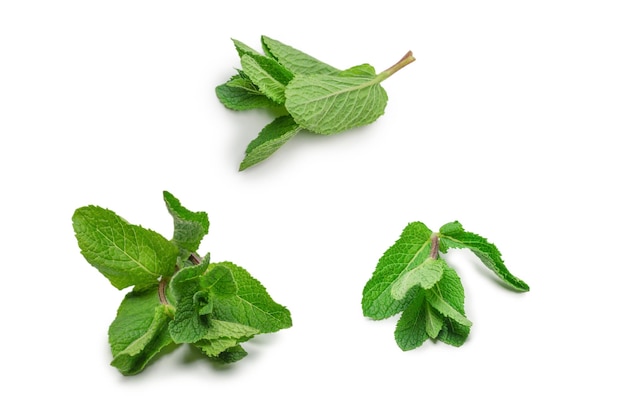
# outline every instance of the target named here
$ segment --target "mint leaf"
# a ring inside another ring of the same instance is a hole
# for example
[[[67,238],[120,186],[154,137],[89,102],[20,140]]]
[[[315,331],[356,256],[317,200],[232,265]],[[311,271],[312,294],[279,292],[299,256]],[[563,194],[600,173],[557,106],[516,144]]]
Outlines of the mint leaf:
[[[268,56],[270,56],[292,73],[295,74],[328,74],[340,72],[341,71],[301,51],[263,35],[261,38],[263,49]]]
[[[394,298],[391,292],[392,287],[395,281],[406,272],[411,270],[422,264],[429,256],[431,244],[430,240],[432,233],[422,222],[415,222],[409,224],[403,231],[400,237],[393,246],[388,249],[380,259],[372,276],[365,286],[362,297],[362,309],[365,316],[375,319],[384,319],[401,312],[406,306],[408,302]]]
[[[424,289],[429,289],[437,283],[442,278],[445,264],[444,260],[438,259],[427,258],[424,262],[416,267],[401,274],[394,282],[391,289],[391,296],[395,299],[400,300],[404,299],[409,290],[415,286],[419,286]]]
[[[239,345],[237,345],[232,347],[228,348],[220,353],[215,359],[221,362],[226,364],[233,363],[242,359],[247,356],[247,352]]]
[[[201,288],[200,283],[202,278],[208,267],[208,261],[205,261],[199,265],[182,269],[171,279],[170,286],[171,293],[174,298],[176,306],[174,318],[169,325],[169,329],[172,339],[177,343],[192,343],[201,340],[211,326],[209,315],[212,312],[213,302]],[[207,306],[211,308],[207,310]]]
[[[201,349],[203,353],[210,357],[217,357],[223,352],[228,349],[232,349],[240,344],[239,343],[245,341],[259,333],[259,331],[251,327],[236,323],[216,320],[212,320],[210,328],[201,341],[193,344]]]
[[[273,59],[265,56],[237,40],[233,40],[240,57],[243,72],[258,88],[262,93],[272,100],[280,104],[284,103],[285,100],[284,95],[285,87],[293,77],[292,73]]]
[[[237,294],[227,298],[216,298],[214,305],[214,317],[224,321],[234,322],[257,329],[262,333],[275,332],[281,329],[290,327],[292,323],[289,310],[272,299],[263,285],[249,274],[245,269],[229,262],[221,262],[212,265],[208,268],[213,269],[221,266],[229,269],[232,274],[237,287]]]
[[[235,296],[237,293],[237,286],[232,271],[227,267],[223,265],[215,265],[202,277],[202,281],[201,283],[202,287],[216,297],[224,297]]]
[[[79,245],[86,259],[118,288],[136,286],[125,297],[120,306],[116,317],[109,328],[109,341],[113,357],[111,364],[125,375],[140,373],[166,346],[184,343],[193,344],[212,359],[225,363],[232,363],[245,357],[247,353],[241,345],[257,334],[273,332],[292,326],[290,312],[273,300],[259,281],[251,277],[247,271],[229,262],[211,264],[209,256],[200,258],[195,252],[204,236],[208,233],[209,221],[205,212],[193,212],[187,209],[171,193],[164,191],[163,196],[168,210],[174,220],[174,236],[171,242],[157,233],[128,223],[110,210],[94,206],[87,206],[76,210],[73,216],[73,225]]]
[[[429,337],[426,329],[425,310],[425,305],[423,292],[419,292],[411,301],[403,312],[396,326],[394,334],[397,345],[404,351],[413,349],[422,345]]]
[[[263,94],[255,84],[242,72],[234,76],[227,82],[216,87],[216,94],[221,103],[226,107],[233,110],[245,110],[261,108],[278,108],[280,105]]]
[[[505,265],[500,252],[494,244],[488,242],[487,239],[473,233],[464,230],[461,224],[457,221],[441,226],[439,234],[441,241],[444,246],[442,249],[445,250],[449,247],[452,248],[465,248],[469,249],[491,270],[501,279],[516,289],[522,291],[529,291],[529,286],[524,282],[510,273]]]
[[[149,286],[157,283],[159,277],[171,275],[174,270],[178,253],[176,246],[156,232],[129,223],[110,210],[95,206],[86,206],[76,210],[72,218],[74,231],[81,251],[86,260],[103,274],[116,288],[121,289],[131,286]]]
[[[461,281],[456,272],[440,256],[440,252],[445,253],[449,248],[462,246],[480,254],[481,259],[485,259],[510,281],[512,276],[504,266],[497,250],[483,238],[475,234],[464,231],[458,222],[444,225],[437,234],[433,234],[421,221],[408,224],[400,238],[381,257],[371,278],[365,285],[363,292],[362,307],[364,316],[376,319],[384,319],[402,311],[394,333],[397,345],[404,351],[419,347],[428,339],[438,340],[457,347],[465,343],[469,335],[472,322],[465,316],[464,303],[465,295]]]
[[[241,171],[264,160],[302,129],[321,134],[331,134],[371,123],[384,113],[388,98],[380,83],[414,60],[411,52],[407,53],[397,64],[378,74],[368,63],[341,71],[301,51],[263,35],[261,40],[265,56],[239,41],[233,40],[243,68],[226,83],[216,87],[216,93],[220,101],[228,108],[238,110],[277,106],[288,113],[265,127],[258,136],[247,148],[245,157],[239,167]]]
[[[122,374],[129,375],[138,373],[164,348],[172,343],[168,328],[171,313],[167,306],[160,302],[156,287],[140,291],[133,291],[126,295],[119,308],[115,319],[109,328],[109,341],[113,356],[112,365],[117,368]]]
[[[269,124],[259,133],[258,137],[251,142],[247,147],[245,157],[241,163],[239,168],[240,172],[264,160],[270,156],[301,130],[300,126],[294,121],[292,117],[287,115],[279,117]]]
[[[172,216],[174,221],[174,235],[172,241],[180,250],[186,259],[189,255],[189,253],[197,251],[202,240],[209,230],[209,222],[207,212],[192,212],[181,205],[179,200],[170,193],[164,190],[163,194],[166,205],[169,212]]]

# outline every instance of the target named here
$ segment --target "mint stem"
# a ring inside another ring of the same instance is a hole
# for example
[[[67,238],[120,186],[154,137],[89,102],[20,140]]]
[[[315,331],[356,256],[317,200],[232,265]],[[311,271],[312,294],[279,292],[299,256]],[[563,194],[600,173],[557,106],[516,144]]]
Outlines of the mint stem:
[[[415,61],[415,57],[413,56],[412,51],[408,51],[398,62],[381,73],[378,77],[380,77],[380,82],[387,78],[414,61]]]
[[[197,255],[198,254],[192,253],[191,253],[187,259],[195,265],[199,265],[202,261],[202,258]]]
[[[166,288],[169,281],[169,278],[162,277],[160,281],[159,280],[158,293],[159,299],[161,304],[168,306],[169,304],[166,294]]]
[[[438,235],[434,234],[431,238],[432,244],[430,254],[430,258],[434,259],[435,261],[438,257],[439,253],[439,239]]]

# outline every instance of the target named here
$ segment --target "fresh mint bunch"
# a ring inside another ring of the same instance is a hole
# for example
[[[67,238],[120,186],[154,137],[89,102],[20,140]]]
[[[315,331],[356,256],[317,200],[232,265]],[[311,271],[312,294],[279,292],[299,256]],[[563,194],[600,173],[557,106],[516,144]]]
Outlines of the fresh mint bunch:
[[[239,169],[243,170],[266,159],[300,131],[306,130],[314,133],[328,135],[375,122],[384,112],[388,98],[380,83],[402,68],[415,60],[410,51],[397,63],[388,69],[379,73],[369,64],[358,65],[345,70],[340,70],[298,50],[266,36],[262,36],[261,41],[264,54],[260,53],[239,41],[233,40],[241,62],[241,69],[225,83],[215,88],[217,97],[228,108],[235,110],[246,110],[260,108],[274,109],[280,116],[261,130],[258,136],[249,144]]]
[[[410,223],[404,230],[396,243],[387,250],[380,259],[371,278],[364,287],[362,298],[362,308],[364,316],[379,320],[401,313],[395,332],[395,338],[398,345],[402,350],[410,350],[420,346],[428,339],[438,340],[454,346],[461,346],[468,337],[472,323],[467,319],[464,309],[464,290],[458,275],[440,256],[451,248],[467,248],[477,255],[480,260],[502,280],[515,290],[524,292],[529,290],[529,286],[521,280],[511,274],[504,264],[500,253],[496,246],[477,234],[465,231],[460,223],[455,221],[442,226],[438,232],[434,233],[421,222]]]
[[[124,375],[133,375],[143,370],[150,361],[166,347],[184,343],[192,344],[210,358],[220,362],[229,363],[242,359],[247,353],[240,345],[257,334],[274,332],[292,326],[290,311],[272,299],[262,284],[241,267],[229,262],[211,263],[209,255],[201,257],[197,254],[200,243],[209,230],[209,221],[206,212],[193,212],[187,209],[170,193],[163,192],[166,206],[174,221],[173,239],[168,240],[156,232],[129,223],[110,210],[95,206],[86,206],[75,210],[72,220],[78,244],[85,259],[96,268],[118,289],[133,287],[123,300],[109,329],[109,341],[113,356],[112,364]]]

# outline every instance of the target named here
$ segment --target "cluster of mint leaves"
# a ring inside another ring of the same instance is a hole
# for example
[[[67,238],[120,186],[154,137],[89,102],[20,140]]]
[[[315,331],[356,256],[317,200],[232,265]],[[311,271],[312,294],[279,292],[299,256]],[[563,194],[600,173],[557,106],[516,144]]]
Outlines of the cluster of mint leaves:
[[[280,116],[263,128],[255,139],[251,141],[245,152],[245,156],[239,167],[240,171],[265,160],[301,130],[327,135],[372,123],[384,113],[388,98],[380,83],[402,68],[415,60],[410,51],[395,65],[378,74],[370,64],[358,65],[345,70],[340,70],[294,48],[266,36],[261,36],[263,55],[238,40],[233,41],[241,62],[241,69],[225,83],[216,87],[216,95],[227,108],[234,110],[245,110],[263,108],[273,109]]]
[[[420,222],[410,223],[403,231],[399,239],[381,257],[372,276],[363,289],[362,300],[362,309],[364,316],[377,320],[382,320],[401,313],[395,331],[395,339],[398,346],[405,351],[419,347],[428,339],[438,340],[454,346],[461,346],[469,335],[472,324],[465,314],[464,305],[464,289],[457,272],[440,256],[451,248],[463,248],[471,250],[485,265],[514,290],[525,292],[529,290],[529,286],[509,272],[497,247],[479,235],[465,230],[459,222],[455,221],[442,226],[438,233],[433,233],[427,226]]]
[[[238,361],[247,355],[241,344],[258,334],[275,332],[292,326],[290,311],[272,299],[262,284],[241,267],[230,262],[211,263],[209,253],[202,258],[196,253],[209,228],[208,215],[204,212],[193,212],[182,206],[177,198],[165,190],[163,197],[174,222],[173,238],[169,240],[156,232],[129,223],[109,209],[96,206],[85,206],[76,210],[72,218],[74,231],[83,256],[118,289],[133,288],[125,296],[109,329],[109,341],[113,356],[112,364],[125,376],[140,373],[152,359],[167,347],[188,342],[210,358],[226,364]]]

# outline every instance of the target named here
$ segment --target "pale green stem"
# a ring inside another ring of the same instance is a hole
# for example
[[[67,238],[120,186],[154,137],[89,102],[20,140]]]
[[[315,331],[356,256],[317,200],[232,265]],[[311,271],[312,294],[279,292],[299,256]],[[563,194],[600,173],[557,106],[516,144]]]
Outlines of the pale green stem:
[[[378,82],[381,82],[389,77],[398,71],[414,61],[415,61],[415,57],[413,56],[412,51],[408,51],[402,58],[402,59],[392,66],[386,70],[378,74],[376,78]]]

